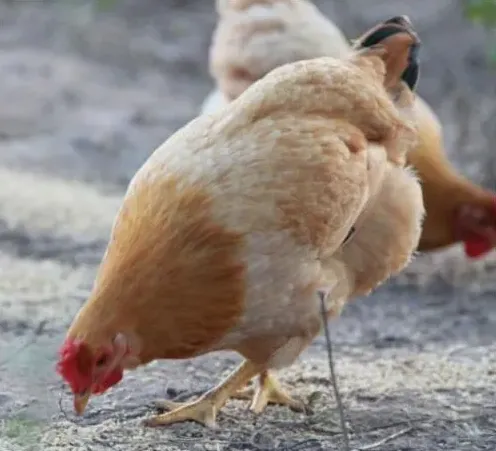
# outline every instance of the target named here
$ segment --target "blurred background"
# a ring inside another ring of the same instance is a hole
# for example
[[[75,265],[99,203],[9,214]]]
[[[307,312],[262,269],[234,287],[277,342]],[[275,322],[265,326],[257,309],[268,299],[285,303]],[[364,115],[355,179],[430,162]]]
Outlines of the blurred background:
[[[47,1],[1,0],[0,9],[0,449],[108,449],[96,440],[102,420],[117,436],[114,449],[154,449],[146,443],[157,443],[158,435],[141,436],[139,448],[130,435],[108,422],[117,406],[111,400],[103,401],[97,413],[79,427],[65,421],[56,401],[61,388],[53,368],[57,347],[70,321],[88,294],[122,195],[132,175],[159,144],[198,113],[201,103],[214,84],[208,72],[208,47],[217,18],[213,0],[83,0]],[[315,4],[351,38],[392,15],[408,14],[423,42],[419,91],[443,122],[446,149],[453,164],[471,180],[496,190],[496,42],[492,25],[496,23],[495,1],[443,0],[319,0]],[[470,263],[458,247],[421,257],[370,300],[351,305],[334,333],[346,353],[346,344],[361,346],[370,358],[382,356],[381,349],[403,349],[410,352],[456,345],[460,339],[467,348],[464,364],[474,368],[494,351],[496,262],[494,254]],[[166,372],[155,375],[153,368],[130,382],[113,399],[135,407],[135,418],[145,414],[144,406],[158,392],[141,381],[164,377],[184,381],[184,363],[162,365]],[[196,383],[208,387],[230,360],[208,357],[196,365]],[[480,435],[475,434],[468,449],[487,449],[489,426],[478,425]],[[494,385],[468,391],[480,400],[494,393]],[[438,443],[426,441],[426,449],[437,449]],[[120,411],[122,422],[135,419]],[[494,360],[479,370],[487,374]],[[168,449],[194,449],[177,444]],[[423,449],[419,440],[414,447],[401,449]],[[86,433],[86,441],[74,437]]]

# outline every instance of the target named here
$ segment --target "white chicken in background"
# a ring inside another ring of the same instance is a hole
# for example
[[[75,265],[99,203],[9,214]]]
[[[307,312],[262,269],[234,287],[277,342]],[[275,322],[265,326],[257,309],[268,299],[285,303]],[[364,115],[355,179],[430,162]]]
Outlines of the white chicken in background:
[[[214,111],[240,95],[251,84],[273,69],[287,63],[324,56],[340,58],[350,53],[350,44],[340,29],[324,16],[320,12],[309,0],[217,0],[216,5],[219,16],[219,21],[213,36],[209,59],[210,72],[218,85],[206,98],[201,108],[202,114]]]

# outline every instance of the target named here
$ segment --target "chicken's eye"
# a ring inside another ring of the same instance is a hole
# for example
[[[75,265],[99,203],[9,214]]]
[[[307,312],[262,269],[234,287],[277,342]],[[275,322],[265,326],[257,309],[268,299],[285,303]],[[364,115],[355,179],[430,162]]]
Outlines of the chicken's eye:
[[[355,231],[355,227],[353,226],[352,226],[349,231],[342,244],[344,245],[344,244],[348,242],[350,238],[354,235]]]
[[[96,362],[96,366],[98,367],[102,367],[103,366],[107,363],[108,359],[108,356],[104,355],[100,357],[99,358]]]

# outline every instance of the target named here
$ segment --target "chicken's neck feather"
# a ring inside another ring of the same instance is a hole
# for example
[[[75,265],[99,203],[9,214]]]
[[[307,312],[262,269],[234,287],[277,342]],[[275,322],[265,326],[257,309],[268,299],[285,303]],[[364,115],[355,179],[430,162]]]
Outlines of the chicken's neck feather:
[[[419,146],[408,155],[408,163],[414,166],[422,181],[423,196],[427,214],[424,225],[424,231],[418,249],[422,251],[432,250],[454,244],[464,239],[457,221],[459,210],[467,205],[483,210],[494,210],[494,194],[487,190],[471,182],[465,177],[457,172],[444,153],[442,136],[440,127],[435,127],[437,120],[422,110],[419,116],[421,133]]]
[[[244,299],[244,267],[238,258],[242,244],[242,237],[221,227],[212,221],[210,213],[210,198],[200,189],[182,186],[175,177],[162,177],[150,183],[142,180],[130,190],[117,217],[109,244],[98,273],[93,291],[69,330],[69,337],[82,339],[94,347],[111,340],[119,333],[136,338],[140,343],[140,359],[142,363],[161,358],[188,358],[208,351],[238,319],[242,312]]]

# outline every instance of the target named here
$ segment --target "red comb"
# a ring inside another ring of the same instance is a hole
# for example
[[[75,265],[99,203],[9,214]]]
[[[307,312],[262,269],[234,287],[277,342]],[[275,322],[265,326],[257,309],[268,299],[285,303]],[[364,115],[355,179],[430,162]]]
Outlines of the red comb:
[[[56,366],[57,371],[69,384],[73,392],[76,393],[80,392],[88,388],[91,383],[91,352],[86,344],[80,341],[76,340],[67,339],[62,346],[59,352],[59,360]]]

